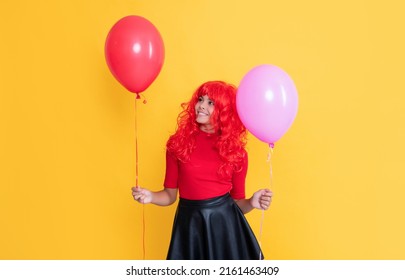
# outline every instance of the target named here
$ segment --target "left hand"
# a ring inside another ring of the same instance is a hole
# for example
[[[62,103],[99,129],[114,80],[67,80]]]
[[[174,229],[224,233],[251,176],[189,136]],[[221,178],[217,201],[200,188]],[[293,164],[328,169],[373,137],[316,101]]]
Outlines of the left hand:
[[[267,210],[270,206],[272,200],[273,192],[268,189],[261,189],[254,193],[250,200],[252,207],[262,210]]]

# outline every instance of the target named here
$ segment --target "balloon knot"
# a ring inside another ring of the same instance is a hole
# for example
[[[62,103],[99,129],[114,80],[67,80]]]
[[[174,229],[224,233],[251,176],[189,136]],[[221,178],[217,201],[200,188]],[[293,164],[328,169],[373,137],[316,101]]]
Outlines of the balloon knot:
[[[274,143],[269,143],[269,147],[273,149],[274,147]]]
[[[136,99],[141,99],[140,93],[136,93]]]

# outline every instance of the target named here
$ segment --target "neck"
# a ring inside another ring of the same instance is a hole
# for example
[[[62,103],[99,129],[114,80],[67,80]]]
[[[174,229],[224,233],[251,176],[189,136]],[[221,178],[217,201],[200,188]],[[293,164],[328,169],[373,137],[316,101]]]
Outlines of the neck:
[[[216,132],[215,131],[214,128],[210,125],[200,125],[200,127],[199,127],[201,131],[212,134]]]

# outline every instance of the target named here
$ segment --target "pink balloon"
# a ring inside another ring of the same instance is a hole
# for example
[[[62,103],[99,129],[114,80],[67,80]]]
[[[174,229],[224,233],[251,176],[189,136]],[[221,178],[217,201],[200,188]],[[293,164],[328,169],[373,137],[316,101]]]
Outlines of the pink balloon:
[[[251,133],[260,140],[272,146],[285,134],[292,124],[296,116],[298,107],[298,97],[296,88],[293,82],[286,72],[276,66],[270,65],[259,65],[250,70],[242,79],[238,88],[236,99],[237,111],[242,122]]]
[[[108,66],[113,75],[125,88],[134,93],[139,93],[145,91],[156,78],[160,72],[163,64],[165,54],[163,41],[159,32],[153,24],[143,17],[137,16],[128,16],[119,20],[111,29],[106,39],[105,48],[105,55]]]

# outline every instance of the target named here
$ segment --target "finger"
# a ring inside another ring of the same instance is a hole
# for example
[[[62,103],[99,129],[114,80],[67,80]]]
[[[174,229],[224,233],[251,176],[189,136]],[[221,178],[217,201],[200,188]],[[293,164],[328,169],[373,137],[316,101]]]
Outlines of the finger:
[[[144,189],[138,188],[133,188],[132,192],[133,190],[133,193],[140,194],[142,194],[146,191]]]
[[[271,200],[272,196],[270,195],[263,195],[259,198],[267,201]]]
[[[270,201],[271,197],[269,196],[262,196],[261,195],[260,200],[266,201]]]
[[[263,195],[268,196],[273,196],[273,192],[271,191],[266,191],[266,193],[265,191]]]
[[[269,206],[270,204],[270,202],[268,201],[261,201],[260,204],[263,205]]]
[[[134,196],[134,199],[139,201],[139,200],[144,198],[145,197],[141,194],[138,194]]]
[[[263,203],[270,204],[272,202],[272,198],[270,197],[266,197],[261,200]]]
[[[260,204],[268,207],[270,205],[270,201],[261,201]]]
[[[141,195],[138,200],[141,204],[144,204],[144,202],[146,198],[146,196],[145,195]]]
[[[268,208],[268,206],[263,204],[261,204],[261,209],[263,210],[267,210]]]
[[[265,189],[264,192],[264,194],[269,195],[273,195],[273,192],[271,190],[267,189]]]

